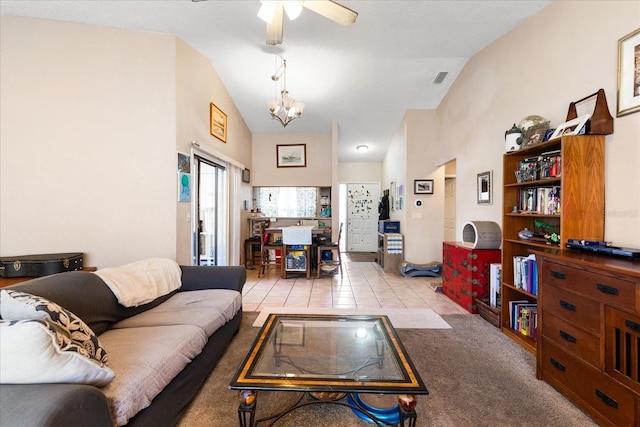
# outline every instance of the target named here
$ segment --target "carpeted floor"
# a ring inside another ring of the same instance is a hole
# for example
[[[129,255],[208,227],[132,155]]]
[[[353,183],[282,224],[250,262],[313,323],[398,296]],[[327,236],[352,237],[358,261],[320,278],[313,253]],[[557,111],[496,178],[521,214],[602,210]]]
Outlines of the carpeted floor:
[[[477,315],[442,315],[444,319],[453,329],[397,329],[398,334],[431,393],[427,396],[420,396],[417,409],[419,426],[446,427],[513,427],[517,426],[572,427],[598,426],[593,421],[547,384],[535,379],[535,358]],[[238,426],[237,403],[237,392],[228,389],[228,384],[260,329],[251,326],[258,313],[246,312],[240,331],[179,423],[179,427]],[[284,427],[319,426],[351,427],[372,425],[360,420],[346,407],[326,404],[308,406],[294,411],[275,425]],[[275,392],[260,392],[258,398],[258,418],[273,413],[290,405],[297,397],[297,393]]]

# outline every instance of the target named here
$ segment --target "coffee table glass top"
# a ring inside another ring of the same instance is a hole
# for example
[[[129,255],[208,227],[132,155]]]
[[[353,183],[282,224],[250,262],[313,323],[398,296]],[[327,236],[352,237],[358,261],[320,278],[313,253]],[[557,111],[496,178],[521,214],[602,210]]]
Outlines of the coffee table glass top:
[[[387,316],[363,316],[293,315],[271,314],[266,320],[253,345],[230,384],[230,389],[315,391],[428,394],[427,389],[408,356]]]

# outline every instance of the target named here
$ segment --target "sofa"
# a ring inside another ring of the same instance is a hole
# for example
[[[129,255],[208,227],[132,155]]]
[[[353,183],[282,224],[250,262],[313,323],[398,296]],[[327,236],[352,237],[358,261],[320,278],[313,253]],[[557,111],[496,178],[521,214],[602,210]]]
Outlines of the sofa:
[[[123,305],[121,296],[112,286],[107,276],[81,271],[67,272],[27,281],[0,289],[1,344],[0,425],[8,426],[168,426],[176,424],[237,332],[242,319],[241,292],[246,279],[245,267],[172,266],[179,282],[176,288],[142,303]],[[155,279],[145,277],[146,273],[133,277],[137,293]],[[57,361],[58,357],[67,357],[73,364]],[[44,334],[44,340],[33,338]]]

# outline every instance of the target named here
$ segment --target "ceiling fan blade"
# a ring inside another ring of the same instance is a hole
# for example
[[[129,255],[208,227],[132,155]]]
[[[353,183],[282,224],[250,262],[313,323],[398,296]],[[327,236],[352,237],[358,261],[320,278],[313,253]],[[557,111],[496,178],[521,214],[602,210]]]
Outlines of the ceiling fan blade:
[[[275,11],[273,18],[271,22],[266,24],[266,45],[277,45],[282,43],[283,37],[283,7],[278,7]]]
[[[358,13],[332,0],[310,0],[302,2],[304,7],[341,25],[346,26],[355,23]]]

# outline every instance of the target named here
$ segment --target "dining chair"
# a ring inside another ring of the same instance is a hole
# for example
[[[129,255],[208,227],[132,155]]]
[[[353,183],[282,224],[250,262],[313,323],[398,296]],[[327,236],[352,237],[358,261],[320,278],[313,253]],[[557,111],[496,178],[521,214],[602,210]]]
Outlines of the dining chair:
[[[258,272],[258,277],[261,277],[261,274],[265,274],[267,266],[274,266],[281,269],[282,263],[283,246],[281,242],[271,242],[271,234],[267,231],[269,224],[265,222],[261,227],[261,265]]]

